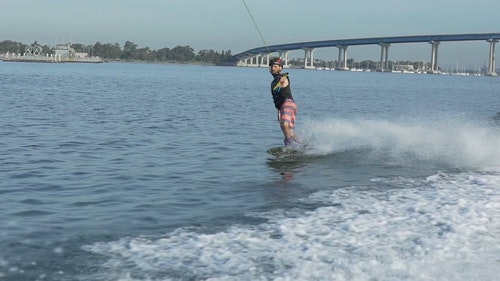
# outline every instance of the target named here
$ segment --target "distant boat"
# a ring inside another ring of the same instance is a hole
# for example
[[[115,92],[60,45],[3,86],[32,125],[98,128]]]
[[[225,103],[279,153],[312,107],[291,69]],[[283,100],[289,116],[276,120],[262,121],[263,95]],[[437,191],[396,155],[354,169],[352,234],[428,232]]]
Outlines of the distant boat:
[[[54,54],[41,54],[42,50],[40,46],[36,45],[32,46],[27,46],[23,54],[17,53],[7,53],[0,57],[3,61],[22,62],[33,62],[56,63],[102,63],[103,59],[97,56],[93,56],[89,57],[87,53],[81,53],[77,52],[73,49],[69,43],[64,44],[56,44]]]

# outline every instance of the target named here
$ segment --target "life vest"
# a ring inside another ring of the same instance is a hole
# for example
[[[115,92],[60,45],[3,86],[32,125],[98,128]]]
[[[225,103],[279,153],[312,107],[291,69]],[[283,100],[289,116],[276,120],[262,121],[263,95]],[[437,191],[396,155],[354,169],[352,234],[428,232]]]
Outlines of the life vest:
[[[279,109],[286,99],[293,99],[290,87],[290,81],[288,77],[288,73],[280,73],[273,75],[275,77],[271,83],[271,91],[274,103],[276,108]],[[281,87],[280,79],[284,76],[288,79],[289,84],[285,87]]]

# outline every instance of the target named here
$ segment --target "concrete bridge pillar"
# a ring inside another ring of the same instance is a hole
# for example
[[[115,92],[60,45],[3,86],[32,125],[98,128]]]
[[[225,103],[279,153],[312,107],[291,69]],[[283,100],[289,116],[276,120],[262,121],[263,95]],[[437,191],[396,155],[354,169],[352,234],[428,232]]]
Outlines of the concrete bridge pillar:
[[[255,66],[258,67],[260,63],[261,57],[260,55],[256,55],[255,58]]]
[[[254,58],[255,62],[255,66],[259,66],[261,58],[261,55],[256,55]]]
[[[290,52],[291,51],[286,51],[285,53],[284,51],[284,56],[285,66],[288,67],[288,55]]]
[[[251,58],[244,58],[246,59],[242,59],[237,62],[237,66],[248,66],[249,64],[249,59],[251,62]]]
[[[314,69],[314,62],[313,53],[315,50],[315,48],[305,48],[304,68],[307,69]],[[309,66],[308,63],[308,56],[309,58]]]
[[[279,51],[279,57],[283,59],[284,63],[284,68],[288,68],[288,55],[290,51]]]
[[[489,57],[488,66],[488,70],[486,74],[488,76],[498,76],[497,72],[496,74],[495,57],[495,45],[498,41],[499,40],[489,39],[488,41],[490,44]]]
[[[255,56],[253,56],[249,58],[249,66],[253,66],[255,60]]]
[[[385,72],[389,71],[388,66],[388,52],[390,45],[389,43],[379,43],[379,44],[381,47],[381,53],[379,66],[377,70],[381,72]]]
[[[267,67],[269,63],[269,60],[270,54],[265,54],[267,55],[258,55],[256,56],[260,59],[258,59],[258,64],[257,62],[258,67]]]
[[[339,49],[338,60],[338,64],[336,70],[343,70],[347,71],[348,70],[347,63],[347,50],[349,46],[345,45],[339,45],[335,46]]]
[[[438,52],[438,47],[440,43],[440,41],[431,41],[430,44],[432,44],[431,61],[431,67],[430,71],[427,72],[433,74],[439,73],[438,64],[437,66]]]

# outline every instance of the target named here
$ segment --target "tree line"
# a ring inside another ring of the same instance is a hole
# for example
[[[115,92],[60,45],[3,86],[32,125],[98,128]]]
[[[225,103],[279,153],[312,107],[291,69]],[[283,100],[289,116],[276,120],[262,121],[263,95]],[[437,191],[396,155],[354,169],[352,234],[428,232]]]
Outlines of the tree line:
[[[154,50],[149,47],[140,47],[132,41],[126,41],[122,48],[119,43],[112,44],[110,43],[104,43],[97,42],[92,45],[86,45],[78,43],[71,44],[72,48],[77,52],[82,53],[86,53],[90,56],[98,56],[107,60],[130,60],[154,62],[191,62],[214,63],[228,61],[232,56],[230,50],[223,50],[220,52],[210,49],[204,49],[197,52],[190,46],[177,46],[173,48],[166,47],[156,50]],[[14,53],[23,54],[28,47],[40,46],[42,50],[42,54],[53,54],[56,47],[50,47],[46,45],[41,45],[35,42],[29,45],[19,42],[8,40],[0,41],[0,53]]]

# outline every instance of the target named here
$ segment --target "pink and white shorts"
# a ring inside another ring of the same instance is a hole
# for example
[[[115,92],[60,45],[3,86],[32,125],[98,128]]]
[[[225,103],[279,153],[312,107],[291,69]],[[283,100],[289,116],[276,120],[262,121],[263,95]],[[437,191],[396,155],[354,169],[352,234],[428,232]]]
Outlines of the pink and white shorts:
[[[297,106],[294,101],[294,100],[290,99],[286,99],[284,103],[281,106],[278,113],[278,119],[280,123],[283,122],[288,122],[291,129],[294,129],[295,125],[295,119],[298,109],[297,111]]]

